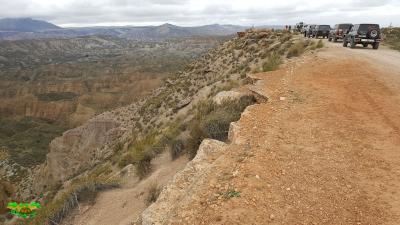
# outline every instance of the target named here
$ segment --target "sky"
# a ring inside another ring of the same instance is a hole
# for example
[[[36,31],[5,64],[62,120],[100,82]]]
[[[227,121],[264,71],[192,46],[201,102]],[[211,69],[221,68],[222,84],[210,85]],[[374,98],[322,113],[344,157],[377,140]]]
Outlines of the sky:
[[[167,23],[183,26],[193,26],[211,24],[230,24],[251,26],[266,25],[277,25],[294,24],[300,21],[308,23],[328,24],[332,25],[343,22],[358,23],[378,23],[382,26],[400,26],[400,0],[279,0],[169,0],[0,0],[0,18],[30,17],[36,19],[42,19],[63,27],[139,25],[156,25]]]

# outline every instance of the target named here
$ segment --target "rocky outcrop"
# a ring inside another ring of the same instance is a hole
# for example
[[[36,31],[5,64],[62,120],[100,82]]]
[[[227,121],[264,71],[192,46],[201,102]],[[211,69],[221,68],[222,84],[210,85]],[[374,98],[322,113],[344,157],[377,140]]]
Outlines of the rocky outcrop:
[[[192,161],[188,163],[185,169],[175,175],[175,176],[171,183],[164,188],[159,197],[156,203],[152,205],[143,212],[141,220],[142,225],[158,225],[165,224],[173,219],[176,213],[179,212],[181,206],[186,204],[191,201],[192,196],[196,193],[205,181],[206,176],[213,172],[213,164],[215,160],[220,154],[226,150],[227,144],[215,140],[205,139],[200,146],[196,156]]]
[[[237,100],[241,97],[245,95],[246,94],[241,92],[235,91],[221,91],[223,92],[219,92],[215,97],[214,95],[213,101],[218,105],[224,102],[225,101],[233,100]]]
[[[58,182],[62,182],[84,170],[89,168],[113,154],[114,150],[112,147],[115,141],[125,130],[119,126],[120,124],[112,120],[104,120],[95,119],[91,120],[83,126],[65,132],[62,136],[55,139],[50,143],[50,152],[47,156],[46,164],[39,169],[39,174],[41,182],[38,182],[35,189],[39,190],[43,189],[47,186]]]

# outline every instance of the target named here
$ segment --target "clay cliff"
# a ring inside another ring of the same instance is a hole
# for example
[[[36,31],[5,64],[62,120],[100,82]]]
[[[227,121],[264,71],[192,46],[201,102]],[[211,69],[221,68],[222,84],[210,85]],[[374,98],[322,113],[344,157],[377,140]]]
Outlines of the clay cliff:
[[[245,37],[237,38],[228,41],[191,63],[186,70],[171,77],[149,95],[137,103],[100,114],[79,127],[64,133],[62,137],[56,138],[50,145],[50,152],[47,157],[46,163],[42,165],[36,178],[36,186],[39,190],[58,182],[62,182],[101,162],[118,151],[127,147],[132,136],[141,136],[152,130],[170,122],[181,116],[187,117],[190,109],[199,101],[213,95],[220,86],[227,85],[227,81],[231,79],[241,80],[246,78],[245,73],[254,70],[260,70],[272,52],[279,52],[283,54],[290,46],[290,35],[280,32],[265,31],[261,32],[253,32],[249,31]]]

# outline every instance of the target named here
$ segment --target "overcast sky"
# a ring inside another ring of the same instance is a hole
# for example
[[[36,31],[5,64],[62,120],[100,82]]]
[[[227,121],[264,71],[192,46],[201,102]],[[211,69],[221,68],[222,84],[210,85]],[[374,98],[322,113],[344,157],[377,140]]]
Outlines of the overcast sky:
[[[364,23],[372,22],[387,26],[392,22],[394,26],[400,26],[400,0],[291,0],[166,0],[0,0],[0,18],[9,17],[29,17],[46,20],[62,27],[104,25],[156,25],[164,23],[172,23],[177,25],[188,26],[210,24],[265,25],[292,24],[303,20],[308,23],[333,24],[341,22]]]

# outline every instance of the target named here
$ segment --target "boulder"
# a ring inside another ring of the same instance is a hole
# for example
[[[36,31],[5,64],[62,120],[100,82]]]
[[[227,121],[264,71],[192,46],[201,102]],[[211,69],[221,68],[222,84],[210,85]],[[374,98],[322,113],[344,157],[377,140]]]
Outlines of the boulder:
[[[240,92],[234,91],[221,91],[223,92],[219,92],[213,99],[214,102],[219,105],[223,103],[225,101],[234,100],[238,100],[243,96],[246,94]]]

